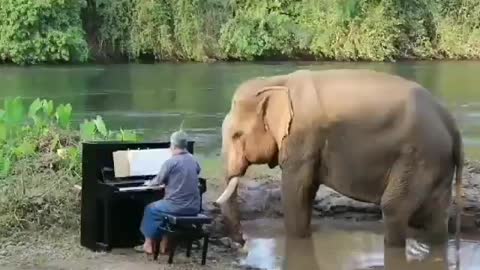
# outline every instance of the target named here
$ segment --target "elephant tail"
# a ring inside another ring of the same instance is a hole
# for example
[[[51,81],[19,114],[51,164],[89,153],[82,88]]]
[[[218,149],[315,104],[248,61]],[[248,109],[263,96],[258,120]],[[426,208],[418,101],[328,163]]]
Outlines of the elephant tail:
[[[464,162],[464,149],[461,135],[459,130],[456,128],[454,136],[453,157],[456,168],[455,173],[456,207],[456,222],[455,229],[457,250],[458,252],[460,241],[461,214],[463,209],[462,179],[463,170]]]

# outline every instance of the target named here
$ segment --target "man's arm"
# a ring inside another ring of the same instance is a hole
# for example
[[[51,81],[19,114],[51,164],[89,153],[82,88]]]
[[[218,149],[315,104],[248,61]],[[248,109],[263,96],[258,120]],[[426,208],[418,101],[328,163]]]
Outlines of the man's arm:
[[[168,181],[168,174],[170,171],[171,165],[168,159],[162,166],[159,173],[151,180],[150,181],[146,181],[145,185],[149,186],[166,185]]]
[[[201,168],[198,162],[196,162],[197,170],[197,175],[199,175],[201,171]]]

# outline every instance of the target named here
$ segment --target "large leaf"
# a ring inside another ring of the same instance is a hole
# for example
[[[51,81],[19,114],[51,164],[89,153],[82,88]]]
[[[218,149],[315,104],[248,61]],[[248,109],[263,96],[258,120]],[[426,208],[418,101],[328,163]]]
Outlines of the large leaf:
[[[5,114],[5,111],[0,109],[0,120],[2,120]]]
[[[84,141],[94,140],[95,138],[96,130],[96,126],[94,122],[85,120],[80,126],[81,139]]]
[[[121,129],[120,132],[121,136],[121,140],[124,141],[136,141],[137,139],[137,137],[135,131],[129,130],[125,130]]]
[[[7,140],[7,128],[5,124],[1,122],[0,123],[0,143]]]
[[[38,112],[42,107],[42,103],[39,98],[36,98],[31,104],[29,108],[28,115],[29,118],[33,119],[33,120],[35,124],[39,124],[40,120],[40,117],[38,116]]]
[[[97,116],[97,117],[94,121],[96,128],[101,135],[105,137],[108,135],[108,132],[104,122],[101,116]]]
[[[60,127],[66,129],[67,129],[70,127],[72,111],[72,107],[70,104],[64,105],[62,104],[58,106],[56,112],[55,111],[55,116]]]
[[[46,115],[46,116],[51,117],[53,115],[54,111],[54,104],[52,100],[48,101],[47,100],[43,100],[42,102],[42,106],[43,110]]]
[[[4,104],[5,107],[4,120],[7,125],[20,125],[24,123],[26,116],[24,105],[20,97],[17,97],[13,100],[9,98],[5,99]]]

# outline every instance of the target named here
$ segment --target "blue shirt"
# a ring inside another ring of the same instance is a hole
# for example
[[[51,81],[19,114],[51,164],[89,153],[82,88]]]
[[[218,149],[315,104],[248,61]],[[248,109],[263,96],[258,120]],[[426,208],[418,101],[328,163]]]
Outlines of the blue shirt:
[[[200,166],[193,156],[187,151],[174,155],[163,164],[160,171],[156,177],[146,184],[149,185],[165,185],[165,195],[163,200],[170,203],[172,212],[193,214],[197,214],[200,210],[200,194],[198,186],[198,176],[201,170]]]

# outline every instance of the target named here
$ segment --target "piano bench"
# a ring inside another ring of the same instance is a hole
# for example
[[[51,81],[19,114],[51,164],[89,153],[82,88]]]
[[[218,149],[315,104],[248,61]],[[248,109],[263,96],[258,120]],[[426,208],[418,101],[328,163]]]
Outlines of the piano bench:
[[[187,249],[186,256],[190,257],[191,250],[193,241],[203,238],[202,257],[201,264],[205,266],[207,253],[209,237],[209,233],[203,229],[203,225],[208,224],[212,222],[212,218],[202,214],[198,214],[194,216],[177,216],[169,214],[164,214],[164,222],[159,226],[164,235],[168,239],[169,245],[169,256],[168,263],[172,265],[176,247],[179,242],[183,242],[187,244]],[[153,254],[154,260],[157,260],[160,251],[159,248],[161,239],[154,240]]]

